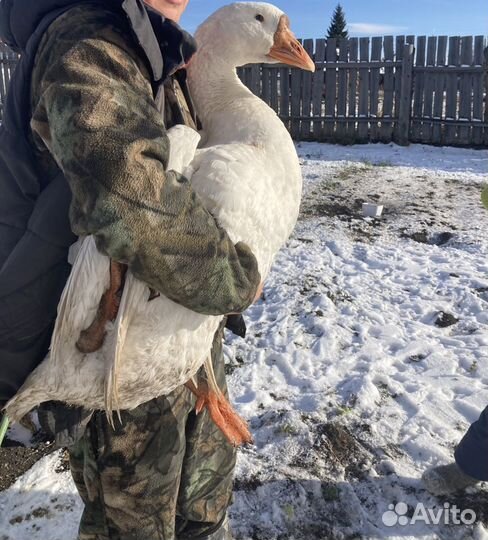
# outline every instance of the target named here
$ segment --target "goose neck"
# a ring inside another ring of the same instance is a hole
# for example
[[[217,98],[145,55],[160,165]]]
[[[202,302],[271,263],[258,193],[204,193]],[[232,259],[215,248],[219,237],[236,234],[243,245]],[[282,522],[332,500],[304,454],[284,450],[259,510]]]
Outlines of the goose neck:
[[[236,67],[228,63],[217,54],[213,54],[209,51],[202,49],[197,52],[188,69],[190,90],[199,116],[204,124],[207,119],[217,112],[224,110],[236,102],[254,96],[245,86],[238,77]]]

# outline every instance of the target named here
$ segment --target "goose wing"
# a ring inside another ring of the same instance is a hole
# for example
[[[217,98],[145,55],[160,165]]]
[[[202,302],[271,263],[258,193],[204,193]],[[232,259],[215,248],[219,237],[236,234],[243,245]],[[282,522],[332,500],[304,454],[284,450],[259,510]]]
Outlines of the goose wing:
[[[79,248],[76,255],[71,272],[62,294],[58,307],[58,313],[52,338],[50,355],[52,361],[56,363],[65,355],[72,355],[81,331],[91,323],[97,311],[101,295],[109,287],[109,270],[110,260],[98,251],[93,236],[78,239]]]
[[[295,182],[292,177],[300,171],[287,170],[286,161],[281,159],[279,152],[274,156],[259,147],[243,143],[232,143],[219,145],[199,150],[188,174],[191,179],[192,186],[207,208],[227,232],[234,243],[241,241],[249,245],[257,259],[262,279],[266,276],[275,254],[289,236],[296,221],[300,199],[300,182]]]

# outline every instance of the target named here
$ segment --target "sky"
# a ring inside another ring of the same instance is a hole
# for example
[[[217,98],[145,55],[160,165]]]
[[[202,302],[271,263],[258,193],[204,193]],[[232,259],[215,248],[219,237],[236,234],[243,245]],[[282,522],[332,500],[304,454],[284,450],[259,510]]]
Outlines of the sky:
[[[402,34],[427,35],[488,35],[488,0],[341,0],[351,36],[395,35]],[[337,0],[272,0],[273,3],[289,15],[292,22],[292,29],[299,38],[314,38],[323,37],[327,30]],[[186,29],[193,32],[201,21],[221,6],[231,3],[231,0],[190,0],[189,6],[181,22]]]

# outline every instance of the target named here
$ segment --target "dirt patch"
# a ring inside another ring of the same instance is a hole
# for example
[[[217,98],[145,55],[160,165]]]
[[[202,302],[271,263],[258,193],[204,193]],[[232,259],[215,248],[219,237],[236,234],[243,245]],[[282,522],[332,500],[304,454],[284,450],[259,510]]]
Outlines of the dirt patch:
[[[226,376],[229,376],[237,369],[243,366],[245,363],[244,359],[239,355],[237,354],[225,363],[225,367],[224,367]]]
[[[488,302],[488,287],[479,287],[474,289],[474,291],[478,294],[481,299],[487,302]]]
[[[350,428],[338,422],[316,423],[314,419],[304,414],[302,418],[313,434],[313,443],[311,447],[305,448],[289,463],[291,467],[306,470],[316,477],[326,479],[330,482],[330,486],[334,486],[338,477],[356,481],[365,478],[377,459],[374,451],[366,442],[354,435]],[[325,500],[335,499],[336,493],[332,488],[326,492]]]
[[[248,478],[236,478],[234,481],[234,491],[243,491],[247,492],[256,491],[259,487],[263,485],[263,481],[254,475]]]
[[[456,317],[449,313],[441,312],[440,312],[437,317],[434,323],[437,327],[442,328],[446,328],[454,325],[458,323],[460,321]]]
[[[58,464],[55,469],[55,472],[59,474],[66,472],[70,470],[69,457],[68,450],[64,449],[60,456],[60,459]]]
[[[464,510],[472,510],[475,512],[478,523],[483,523],[485,526],[488,525],[488,492],[483,490],[478,490],[471,493],[460,492],[460,493],[447,496],[440,499],[444,503],[448,503],[452,506],[456,505],[456,506],[461,512]]]
[[[16,524],[21,523],[24,521],[29,521],[35,518],[35,519],[47,517],[51,517],[51,511],[47,508],[42,507],[38,507],[33,510],[24,516],[18,515],[10,519],[9,523],[13,525]]]
[[[456,179],[422,176],[423,181],[421,190],[402,175],[396,176],[395,171],[386,163],[365,163],[349,165],[329,172],[314,183],[310,190],[306,190],[302,202],[300,218],[304,220],[315,218],[322,218],[321,225],[333,227],[337,220],[346,224],[352,239],[364,243],[373,243],[386,235],[414,241],[421,244],[462,249],[470,249],[465,240],[466,233],[473,233],[467,224],[466,216],[472,216],[485,211],[480,202],[480,188],[478,184],[469,185]],[[374,202],[384,206],[382,218],[372,219],[363,217],[361,206],[365,202]]]
[[[4,446],[0,448],[0,492],[11,486],[19,476],[23,474],[35,464],[41,458],[51,453],[55,450],[54,443],[40,443],[34,448],[27,448],[19,445],[13,441],[6,439]]]
[[[426,230],[421,230],[423,231],[417,231],[408,233],[406,232],[401,232],[400,236],[403,238],[409,239],[414,241],[418,243],[428,244],[428,234]]]
[[[318,424],[315,428],[316,437],[313,447],[319,455],[322,460],[332,466],[337,472],[342,471],[347,479],[353,479],[358,480],[364,477],[370,468],[373,456],[369,450],[355,437],[352,434],[347,427],[336,423],[326,423],[324,424]]]
[[[342,204],[334,203],[319,203],[311,210],[311,214],[315,216],[323,216],[334,217],[332,216],[342,217],[346,216],[351,217],[355,215],[354,209],[348,206]]]
[[[410,239],[416,242],[431,245],[442,246],[446,244],[454,238],[454,233],[448,231],[431,234],[425,229],[420,231],[410,232],[402,231],[400,237]]]

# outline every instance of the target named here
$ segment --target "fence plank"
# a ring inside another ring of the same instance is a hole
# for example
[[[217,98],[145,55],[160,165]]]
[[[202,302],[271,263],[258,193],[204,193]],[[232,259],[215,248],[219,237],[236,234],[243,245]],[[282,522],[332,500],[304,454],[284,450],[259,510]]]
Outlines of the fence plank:
[[[336,107],[337,81],[337,72],[335,67],[326,67],[325,82],[325,111],[324,140],[331,140],[334,134],[334,130],[335,126],[333,120],[336,115],[335,111]],[[326,45],[326,58],[327,62],[335,62],[337,53],[336,51],[337,41],[335,38],[328,38]]]
[[[422,143],[427,143],[431,141],[433,124],[431,120],[433,116],[433,102],[436,78],[438,76],[435,71],[430,71],[424,74],[423,110],[422,117],[423,117],[421,139]],[[426,66],[435,66],[437,43],[437,37],[432,36],[428,38],[427,47]]]
[[[317,67],[327,68],[333,66],[339,72],[342,70],[346,70],[348,71],[353,68],[358,69],[364,68],[364,62],[358,62],[348,61],[347,64],[343,63],[338,61],[332,62],[328,62],[316,63]],[[374,62],[374,67],[381,68],[388,67],[391,65],[385,61]],[[477,70],[474,68],[469,68],[470,71]],[[401,61],[397,64],[400,65]],[[461,69],[460,67],[456,69]]]
[[[398,120],[401,100],[401,77],[402,69],[401,67],[395,71],[394,94],[394,115]],[[405,36],[397,36],[395,43],[395,60],[398,62],[402,62],[403,58],[403,52],[405,41]]]
[[[303,86],[302,88],[303,71],[294,67],[291,71],[291,135],[294,140],[299,140],[301,131],[300,128],[301,125],[302,95]]]
[[[459,104],[459,120],[463,122],[470,122],[472,118],[472,114],[471,110],[472,106],[472,94],[473,78],[471,73],[461,73],[460,76],[459,87],[460,91]],[[461,66],[471,66],[473,62],[473,40],[472,36],[465,36],[461,38],[461,53],[460,60]],[[469,125],[465,127],[460,127],[458,133],[458,144],[469,144],[471,129]]]
[[[365,118],[369,116],[369,69],[367,65],[365,68],[359,70],[359,118]],[[369,47],[371,38],[365,37],[360,39],[360,60],[365,63],[369,62],[370,49]],[[362,142],[368,141],[368,123],[360,123],[358,127],[358,139]]]
[[[379,97],[380,75],[380,68],[373,66],[370,71],[370,116],[374,119],[378,119]],[[383,43],[383,37],[372,37],[371,58],[371,62],[380,62],[381,58]],[[372,120],[370,130],[370,140],[373,142],[377,142],[379,138],[379,125],[378,120]]]
[[[312,86],[312,72],[303,72],[302,77],[302,117],[309,117],[312,115],[311,110]],[[311,137],[311,124],[310,120],[302,120],[300,131],[300,140],[309,140]],[[311,39],[306,39],[303,44],[305,49],[310,56],[313,57],[314,41]]]
[[[250,88],[250,84],[249,84],[247,75],[249,70],[247,68],[243,67],[242,67],[240,68],[239,69],[239,75],[241,80],[246,86],[246,87]]]
[[[280,69],[280,115],[282,117],[286,127],[290,132],[290,127],[291,123],[289,119],[290,115],[290,69],[286,67]]]
[[[446,92],[446,119],[457,120],[458,87],[458,74],[454,72],[447,75]],[[460,38],[456,36],[449,38],[448,66],[458,66],[460,62],[460,51],[459,53]],[[446,130],[445,143],[451,145],[457,142],[457,126],[453,125],[446,125]]]
[[[251,89],[254,94],[258,96],[262,96],[261,87],[261,67],[259,64],[251,65],[251,79],[250,77],[251,85]]]
[[[484,92],[485,96],[488,96],[488,47],[485,47],[483,54],[484,55],[483,62],[483,66],[485,71],[484,80]],[[483,141],[484,145],[488,146],[488,106],[487,99],[486,97],[484,103],[485,107],[484,116],[484,134]]]
[[[358,70],[354,68],[349,70],[349,81],[348,85],[349,91],[348,116],[352,118],[357,116],[357,88]],[[351,38],[349,41],[349,62],[356,62],[359,58],[359,42],[358,38]],[[346,123],[346,129],[347,137],[350,142],[354,141],[356,137],[356,121]]]
[[[483,122],[484,83],[485,73],[481,73],[473,76],[473,123],[479,122]],[[484,60],[483,56],[484,44],[484,36],[476,36],[474,42],[474,55],[473,64],[476,66],[483,66]],[[481,145],[483,141],[483,128],[474,125],[472,131],[472,141],[474,145]]]
[[[441,120],[444,116],[444,95],[446,78],[444,73],[441,70],[438,74],[436,72],[434,93],[435,92],[433,107],[433,120]],[[441,68],[446,65],[446,56],[448,39],[447,36],[439,36],[438,40],[436,62],[437,67]],[[443,131],[441,123],[433,122],[431,143],[436,144],[441,144],[443,140]]]
[[[385,67],[383,78],[383,104],[381,117],[382,119],[379,136],[381,141],[386,143],[392,141],[392,135],[393,123],[386,121],[393,117],[394,89],[394,78],[395,76],[393,67]],[[384,57],[385,61],[393,63],[394,59],[394,55],[393,36],[384,36]]]
[[[414,46],[411,44],[405,44],[404,46],[401,82],[401,98],[400,102],[398,123],[397,136],[398,143],[402,145],[407,145],[409,141],[410,129],[410,124],[412,101],[412,75],[414,51]]]
[[[424,73],[442,73],[446,74],[455,73],[459,76],[463,74],[468,74],[472,75],[481,73],[484,69],[482,67],[470,66],[467,67],[459,65],[461,66],[429,67],[428,66],[418,67],[414,66],[414,71]]]
[[[270,103],[269,103],[271,107],[278,115],[279,111],[278,90],[278,81],[279,71],[275,69],[270,70]]]
[[[240,78],[244,85],[245,84],[250,90],[250,84],[248,74],[250,72],[249,68],[244,67],[240,67],[238,72]]]
[[[340,119],[345,118],[347,114],[347,92],[348,88],[347,86],[348,70],[342,69],[338,72],[337,95],[337,118]],[[348,39],[339,39],[339,62],[347,64],[348,58]],[[338,122],[336,126],[336,140],[344,142],[346,138],[347,125],[343,122]]]
[[[422,124],[421,119],[423,115],[424,93],[425,74],[421,72],[414,73],[413,106],[413,113],[414,117],[411,128],[411,140],[415,142],[420,142],[421,138]],[[425,66],[426,52],[426,36],[419,36],[417,39],[416,55],[415,66]]]
[[[324,68],[317,68],[316,72],[313,74],[312,103],[312,112],[315,117],[322,117],[322,107],[324,88]],[[316,41],[315,54],[315,62],[323,62],[325,59],[325,39],[320,39]],[[313,120],[313,135],[314,139],[319,141],[322,140],[322,121]]]
[[[424,75],[424,102],[422,116],[422,128],[421,141],[424,143],[428,143],[432,138],[432,123],[434,99],[434,94],[436,79],[440,74],[435,71],[427,71]],[[427,41],[427,49],[426,66],[434,67],[435,65],[437,46],[437,37],[433,36],[430,36]]]
[[[265,65],[263,65],[261,75],[261,91],[260,96],[266,103],[270,103],[271,94],[270,81],[270,74],[271,70]]]

